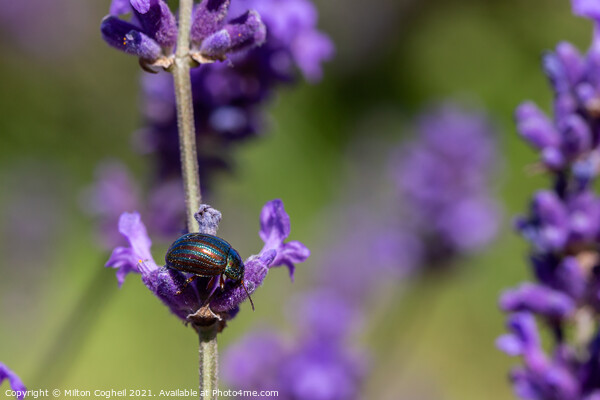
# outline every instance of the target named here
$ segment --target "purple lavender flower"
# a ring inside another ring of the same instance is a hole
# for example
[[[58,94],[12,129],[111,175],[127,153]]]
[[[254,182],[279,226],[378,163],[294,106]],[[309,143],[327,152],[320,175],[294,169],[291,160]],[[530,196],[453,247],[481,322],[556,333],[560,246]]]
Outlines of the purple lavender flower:
[[[448,254],[459,254],[472,252],[489,243],[495,236],[499,227],[499,207],[490,192],[489,185],[497,160],[494,145],[494,130],[487,118],[479,113],[465,111],[452,104],[447,104],[423,115],[419,122],[417,139],[402,148],[395,164],[399,201],[402,205],[408,228],[423,237],[429,258],[446,258]],[[430,246],[437,247],[435,252]]]
[[[524,283],[519,287],[515,289],[505,291],[500,299],[500,305],[503,310],[509,312],[515,312],[525,310],[534,312],[552,319],[560,319],[568,317],[575,310],[575,303],[569,296],[559,291],[548,288],[545,286],[528,283]]]
[[[110,14],[102,21],[101,30],[104,40],[110,45],[129,54],[138,56],[144,65],[153,65],[168,68],[172,62],[171,58],[177,39],[177,23],[165,0],[112,0]],[[200,63],[207,63],[225,59],[227,54],[248,49],[262,44],[266,36],[266,30],[257,11],[248,11],[225,23],[230,1],[226,0],[203,0],[194,10],[190,35],[191,45],[191,57]],[[117,17],[131,12],[133,16],[132,24]]]
[[[7,379],[14,394],[17,399],[21,400],[25,398],[25,393],[27,390],[25,386],[19,377],[11,370],[4,364],[0,361],[0,385]]]
[[[550,358],[542,348],[534,316],[528,313],[516,313],[509,318],[508,327],[512,332],[499,338],[496,346],[509,355],[522,357],[524,363],[523,367],[514,368],[510,375],[517,395],[524,399],[540,400],[551,399],[569,400],[584,399],[577,377],[577,367],[574,368],[575,354],[570,353],[568,348],[557,348],[556,353]]]
[[[270,48],[264,53],[275,53],[270,55],[274,61],[273,66],[284,75],[289,75],[289,70],[294,63],[301,70],[305,78],[311,82],[318,82],[322,77],[322,63],[330,59],[334,53],[334,47],[330,39],[316,29],[318,14],[313,4],[307,0],[239,0],[232,5],[232,9],[236,11],[244,7],[258,10],[268,30],[268,39],[267,44]]]
[[[307,399],[330,400],[358,398],[359,389],[357,385],[364,375],[364,358],[362,354],[355,353],[342,346],[340,342],[304,341],[291,345],[283,338],[271,332],[257,332],[250,334],[227,350],[223,360],[224,367],[223,372],[224,377],[235,389],[252,390],[279,390],[279,398],[302,400]]]
[[[315,82],[321,78],[321,64],[333,56],[333,47],[329,39],[316,29],[317,14],[314,5],[307,0],[239,0],[234,2],[225,17],[228,1],[203,1],[195,10],[192,36],[196,38],[196,42],[209,40],[207,31],[221,27],[225,19],[242,15],[248,9],[257,10],[266,26],[266,42],[260,46],[231,55],[229,63],[208,64],[192,70],[191,77],[201,179],[202,185],[210,185],[210,177],[218,170],[227,168],[228,152],[234,143],[238,143],[258,134],[262,130],[263,120],[261,106],[271,97],[278,86],[293,81],[295,68],[300,69],[308,80]],[[144,113],[148,125],[139,132],[138,143],[143,143],[143,152],[156,153],[158,159],[157,178],[171,177],[179,173],[179,157],[177,141],[177,129],[172,81],[165,72],[154,75],[144,75],[142,81],[144,93]],[[219,32],[229,29],[225,26]],[[218,34],[213,40],[220,39]]]
[[[229,153],[233,145],[256,135],[263,129],[262,106],[273,94],[277,86],[293,81],[295,69],[300,69],[312,83],[321,77],[321,64],[333,56],[333,47],[329,39],[316,29],[317,13],[314,5],[307,0],[237,0],[231,6],[228,0],[204,0],[194,7],[191,31],[191,55],[202,62],[211,57],[221,60],[228,51],[229,62],[203,65],[191,71],[193,105],[194,109],[201,188],[204,193],[209,189],[216,171],[229,169]],[[176,201],[165,195],[165,186],[173,187],[180,178],[180,160],[173,80],[166,72],[142,75],[143,99],[143,110],[147,125],[135,133],[134,146],[140,153],[156,155],[155,171],[149,191],[150,205],[141,204],[136,207],[115,207],[112,214],[117,215],[124,211],[141,210],[150,231],[171,235],[182,229],[182,213],[170,206]],[[121,49],[125,27],[136,32],[130,34],[145,40],[128,42],[132,52],[160,47],[160,56],[154,63],[169,63],[173,47],[164,41],[173,26],[170,12],[162,0],[145,1],[115,0],[111,3],[110,14],[102,29],[108,31],[108,40]],[[129,13],[134,14],[130,22],[116,18]],[[158,198],[170,200],[155,213],[162,201]],[[106,224],[114,224],[114,217],[106,218]],[[161,43],[157,42],[159,30],[163,39]],[[264,40],[264,44],[253,48]]]
[[[115,230],[122,213],[139,210],[148,222],[149,231],[154,235],[170,239],[175,235],[181,234],[184,229],[184,211],[181,206],[184,202],[184,195],[181,180],[175,179],[162,181],[151,188],[146,196],[147,200],[144,204],[141,199],[141,188],[125,165],[115,160],[101,162],[95,172],[96,181],[82,192],[81,205],[84,211],[97,219],[100,229],[100,238],[103,246],[110,249],[124,243],[123,236]]]
[[[223,361],[226,380],[236,388],[248,388],[256,390],[276,389],[284,399],[358,399],[367,368],[366,353],[350,350],[351,337],[357,332],[366,313],[363,299],[382,288],[382,282],[404,277],[408,273],[432,263],[451,262],[457,256],[467,254],[478,249],[495,235],[498,225],[498,207],[491,197],[488,181],[495,165],[495,153],[491,127],[484,117],[447,106],[422,119],[420,138],[403,149],[401,167],[409,169],[399,173],[400,196],[390,196],[394,207],[380,207],[371,200],[350,207],[331,225],[336,226],[335,241],[327,244],[327,254],[319,260],[320,270],[311,291],[301,295],[291,304],[287,313],[298,329],[297,336],[288,340],[259,333],[253,334],[230,348]],[[390,224],[390,209],[398,211],[398,203],[404,203],[403,215],[417,215],[410,223]],[[558,302],[549,312],[561,315],[572,310],[574,300],[559,298],[567,304]],[[269,354],[266,368],[260,374],[251,372],[263,353]],[[268,244],[269,238],[261,236]]]
[[[174,314],[186,322],[188,316],[198,311],[210,295],[210,291],[207,287],[208,279],[198,279],[186,287],[186,279],[183,273],[166,267],[159,267],[150,253],[151,243],[144,225],[138,213],[124,213],[119,220],[119,232],[129,241],[129,247],[116,247],[105,266],[117,269],[117,280],[121,286],[127,274],[131,272],[141,273],[144,284],[169,307]],[[244,280],[249,294],[253,293],[263,282],[270,268],[286,265],[290,268],[290,275],[293,276],[293,263],[304,262],[311,252],[299,242],[284,242],[290,231],[289,216],[284,212],[282,200],[272,200],[265,205],[261,214],[261,237],[270,238],[259,254],[248,258],[245,262],[245,273]],[[247,293],[240,285],[228,280],[224,290],[213,295],[210,300],[210,309],[225,319],[230,319],[237,313],[238,307],[247,297]],[[219,212],[207,206],[202,206],[196,217],[200,225],[200,232],[215,234],[221,217]]]
[[[138,209],[140,204],[140,190],[127,168],[118,161],[111,160],[102,162],[97,168],[95,172],[95,183],[84,191],[81,202],[84,210],[89,214],[98,218],[100,226],[100,237],[104,246],[108,248],[115,247],[123,242],[122,237],[116,232],[114,228],[117,224],[121,213]]]
[[[101,25],[101,30],[104,40],[110,45],[129,54],[135,55],[151,64],[161,57],[168,57],[172,52],[177,40],[177,26],[176,21],[167,4],[162,0],[129,0],[130,7],[126,6],[127,1],[119,0],[113,0],[110,9],[111,14],[104,18]],[[132,23],[119,19],[118,16],[129,13],[130,11],[133,15]]]
[[[597,35],[587,56],[583,56],[569,43],[560,43],[554,52],[548,52],[543,59],[543,66],[554,93],[554,118],[548,118],[533,102],[527,102],[518,107],[515,114],[517,127],[522,137],[540,151],[541,162],[552,179],[551,189],[540,191],[534,195],[529,214],[518,219],[516,225],[519,232],[531,245],[531,264],[537,283],[525,283],[504,293],[499,304],[505,311],[514,313],[509,318],[509,329],[513,332],[498,339],[498,346],[508,354],[523,356],[523,366],[514,369],[511,375],[515,391],[521,398],[545,400],[587,400],[600,398],[600,367],[597,360],[600,353],[600,331],[594,322],[600,309],[600,258],[598,252],[600,237],[600,199],[593,189],[593,182],[598,173],[600,154],[600,140],[598,128],[600,120],[599,39]],[[596,19],[600,16],[597,1],[572,0],[574,11],[578,14]],[[544,350],[540,341],[534,316],[538,316],[552,332],[551,356]],[[574,325],[574,335],[565,334]]]
[[[89,43],[90,37],[89,24],[95,19],[93,3],[76,0],[57,0],[50,2],[43,0],[14,1],[8,0],[0,0],[0,30],[8,45],[15,45],[34,56],[44,58],[43,62],[53,61],[65,64],[65,58],[76,54]],[[65,45],[65,38],[68,38],[68,45]]]

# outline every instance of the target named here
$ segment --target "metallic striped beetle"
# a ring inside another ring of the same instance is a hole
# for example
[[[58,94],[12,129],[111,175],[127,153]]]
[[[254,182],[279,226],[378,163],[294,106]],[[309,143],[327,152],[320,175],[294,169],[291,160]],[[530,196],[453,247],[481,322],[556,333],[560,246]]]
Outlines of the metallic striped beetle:
[[[245,268],[243,262],[237,251],[227,242],[223,239],[213,235],[201,233],[188,233],[177,239],[170,247],[165,256],[166,267],[193,274],[187,281],[183,288],[177,293],[180,294],[197,276],[204,277],[212,277],[207,287],[212,287],[215,279],[219,278],[219,283],[223,291],[225,282],[223,275],[244,287],[254,311],[254,305],[243,280]]]

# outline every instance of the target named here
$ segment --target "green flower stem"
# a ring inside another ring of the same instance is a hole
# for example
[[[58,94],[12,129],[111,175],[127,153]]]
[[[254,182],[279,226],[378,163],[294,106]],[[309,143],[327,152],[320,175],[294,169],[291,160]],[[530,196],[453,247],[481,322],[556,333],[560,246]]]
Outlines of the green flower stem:
[[[199,210],[201,202],[200,184],[193,108],[190,73],[190,68],[193,62],[189,54],[189,38],[193,4],[193,0],[180,0],[179,5],[179,30],[176,54],[171,71],[173,75],[177,108],[177,115],[182,173],[185,196],[186,218],[188,232],[199,232],[199,225],[193,215]],[[200,398],[206,400],[218,399],[215,392],[218,388],[218,369],[217,324],[201,329],[197,329],[200,341],[199,352],[200,358],[199,379]]]
[[[214,324],[210,327],[202,329],[197,329],[200,341],[199,349],[200,365],[199,371],[200,379],[200,390],[204,392],[205,396],[200,395],[200,399],[217,399],[218,383],[218,355],[217,338],[218,328],[217,324]]]
[[[201,204],[200,182],[199,178],[193,108],[190,73],[189,39],[193,0],[180,0],[179,30],[176,55],[172,69],[176,96],[178,129],[179,133],[180,151],[183,183],[185,192],[186,216],[187,228],[189,232],[198,232],[199,225],[194,216]]]

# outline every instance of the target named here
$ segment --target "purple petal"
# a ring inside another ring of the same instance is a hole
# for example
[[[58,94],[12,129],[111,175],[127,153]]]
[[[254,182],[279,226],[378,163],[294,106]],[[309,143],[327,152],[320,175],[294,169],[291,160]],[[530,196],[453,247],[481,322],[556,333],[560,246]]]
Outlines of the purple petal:
[[[584,295],[587,283],[583,270],[579,263],[575,257],[565,257],[555,269],[555,286],[561,290],[569,294],[573,299],[578,300]]]
[[[177,38],[177,24],[174,16],[166,3],[162,0],[131,0],[131,4],[145,34],[154,39],[162,47],[169,49],[176,45]]]
[[[142,273],[144,275],[158,268],[151,254],[151,241],[148,235],[145,227],[138,212],[132,213],[123,213],[119,221],[119,232],[129,241],[130,248],[119,247],[114,250],[105,266],[118,269],[117,274],[119,285],[122,285],[126,275],[130,272]]]
[[[575,377],[566,368],[566,366],[560,365],[553,365],[544,375],[544,382],[551,390],[552,394],[557,396],[557,398],[564,399],[571,399],[576,400],[580,399],[579,394],[579,383]]]
[[[542,150],[541,159],[544,165],[550,169],[554,169],[558,170],[564,167],[566,160],[562,152],[558,148],[552,147],[547,147]]]
[[[192,24],[190,36],[191,42],[199,46],[204,39],[221,29],[223,26],[229,10],[230,0],[203,0],[199,5],[195,7],[192,19]]]
[[[271,250],[263,253],[259,256],[251,256],[245,263],[245,270],[244,281],[246,289],[239,284],[228,281],[224,291],[217,291],[210,302],[211,309],[216,312],[224,312],[233,309],[247,298],[246,290],[251,295],[261,285],[268,273],[269,267],[275,256],[276,252]]]
[[[206,38],[201,45],[200,51],[205,57],[217,59],[223,58],[227,53],[245,50],[263,44],[266,39],[266,28],[262,22],[260,16],[256,11],[250,10],[241,16],[231,21],[221,30]]]
[[[231,46],[231,38],[228,32],[223,29],[213,34],[204,40],[201,47],[200,52],[206,57],[210,58],[219,59],[224,58]]]
[[[358,326],[361,314],[359,310],[351,305],[345,298],[334,292],[327,289],[318,289],[301,295],[297,297],[292,305],[288,314],[293,323],[301,329],[300,335],[305,338],[312,337],[316,337],[320,340],[331,340],[335,341],[340,340],[352,334]]]
[[[20,400],[25,399],[25,393],[27,390],[24,384],[18,376],[4,364],[0,361],[0,386],[4,380],[8,379],[10,386],[13,391],[17,392],[16,398]]]
[[[86,189],[82,197],[82,208],[90,214],[98,218],[100,225],[101,238],[105,247],[112,248],[123,243],[123,238],[115,228],[118,224],[121,213],[139,208],[140,202],[139,188],[125,165],[116,161],[104,161],[95,169],[95,180],[92,186]]]
[[[508,317],[507,324],[509,330],[513,332],[515,339],[522,342],[522,350],[539,348],[541,343],[537,327],[534,316],[532,314],[524,312],[518,312]]]
[[[275,199],[265,204],[261,212],[260,219],[260,228],[259,235],[265,244],[262,250],[278,247],[288,236],[290,232],[290,219],[284,208],[283,202],[279,199]]]
[[[556,54],[559,58],[563,66],[565,74],[565,77],[569,82],[572,87],[582,78],[585,67],[583,58],[577,48],[568,42],[560,42],[556,49]]]
[[[279,388],[278,373],[289,351],[283,338],[271,331],[264,331],[250,333],[226,349],[223,359],[223,367],[222,372],[226,382],[236,388],[247,390],[270,388]]]
[[[131,248],[117,247],[113,251],[105,265],[107,267],[117,269],[116,275],[119,287],[121,287],[124,282],[126,276],[131,272],[140,273],[139,266],[140,259],[137,259]]]
[[[572,164],[572,172],[575,178],[579,184],[583,187],[587,186],[598,174],[600,167],[600,158],[597,152],[590,152],[587,157],[580,158]]]
[[[300,345],[281,367],[281,378],[282,384],[290,393],[289,398],[295,399],[336,400],[360,398],[359,393],[360,383],[364,377],[365,363],[365,356],[351,351],[347,347],[325,341],[306,341]]]
[[[596,0],[572,0],[572,5],[573,13],[580,16],[593,19],[600,20],[600,3]]]
[[[322,63],[333,58],[335,51],[333,43],[328,36],[317,31],[308,31],[303,35],[299,36],[292,46],[292,53],[297,64],[307,81],[314,83],[321,80],[323,73]]]
[[[583,400],[600,400],[600,390],[596,390],[594,391],[583,398]]]
[[[110,46],[125,52],[147,60],[156,60],[161,54],[161,49],[158,43],[143,33],[135,26],[127,22],[121,20],[113,16],[106,16],[101,24],[101,30],[103,38]]]
[[[496,341],[496,347],[505,353],[511,356],[517,356],[522,355],[523,351],[523,344],[521,340],[516,336],[512,334],[506,334],[499,337]]]
[[[559,146],[559,135],[550,119],[532,102],[525,102],[518,107],[515,114],[517,129],[522,136],[535,147],[542,149],[542,148]]]
[[[114,16],[118,16],[130,13],[132,11],[131,9],[131,5],[129,0],[112,0],[109,10],[109,14]]]
[[[196,312],[201,306],[204,300],[200,293],[207,293],[204,288],[199,287],[200,284],[207,284],[203,279],[197,279],[184,290],[187,278],[180,272],[166,267],[162,267],[153,270],[148,273],[142,275],[142,279],[144,283],[170,310],[174,314],[182,320],[186,321],[187,316]]]
[[[568,91],[571,86],[567,72],[563,64],[557,54],[549,52],[542,57],[542,66],[554,89],[558,93],[564,93]]]
[[[482,196],[458,200],[453,204],[449,204],[446,210],[439,218],[438,225],[438,229],[444,236],[455,248],[464,253],[473,252],[480,249],[491,242],[496,236],[500,227],[500,211],[496,202],[491,198],[485,198]]]
[[[283,265],[287,266],[289,270],[290,276],[293,282],[294,276],[295,264],[303,262],[310,256],[310,250],[305,245],[298,241],[293,241],[284,244],[277,249],[277,254],[270,267],[275,267]]]
[[[588,122],[578,115],[574,114],[566,118],[563,124],[563,136],[561,146],[564,152],[568,155],[576,156],[590,149],[592,142],[592,136]]]
[[[155,232],[170,240],[175,236],[180,235],[185,232],[185,211],[182,205],[184,202],[184,194],[182,182],[178,179],[164,180],[153,187],[148,197],[148,210],[147,214],[148,222],[152,232]]]
[[[514,392],[517,396],[522,399],[529,400],[543,400],[544,398],[539,392],[533,379],[530,373],[528,373],[525,369],[521,368],[516,368],[511,371],[510,377],[513,385]]]
[[[548,288],[544,286],[530,283],[524,283],[517,288],[505,291],[500,298],[500,307],[505,311],[515,312],[518,311],[527,311],[553,318],[563,318],[571,314],[575,308],[575,304],[571,298],[561,292]]]
[[[597,234],[600,227],[600,204],[598,199],[591,191],[584,191],[576,195],[568,200],[567,205],[569,212],[569,221],[571,237],[576,240],[592,240]]]
[[[563,203],[559,197],[553,192],[548,190],[544,190],[536,193],[532,202],[532,210],[534,215],[540,220],[542,224],[562,226],[566,224],[568,217],[567,212]]]

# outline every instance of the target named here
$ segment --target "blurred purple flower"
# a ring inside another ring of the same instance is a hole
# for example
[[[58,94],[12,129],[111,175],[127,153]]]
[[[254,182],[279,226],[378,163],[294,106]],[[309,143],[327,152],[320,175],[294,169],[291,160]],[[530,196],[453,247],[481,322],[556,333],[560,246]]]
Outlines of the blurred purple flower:
[[[287,313],[299,329],[295,338],[291,339],[286,347],[280,346],[269,355],[269,369],[262,374],[249,375],[237,368],[247,369],[261,357],[256,354],[254,341],[262,342],[261,334],[253,334],[231,348],[224,360],[225,378],[236,388],[263,390],[275,388],[284,399],[351,399],[360,397],[360,390],[366,374],[366,354],[351,353],[347,344],[358,329],[366,313],[364,300],[390,282],[432,262],[441,262],[440,246],[444,250],[443,261],[450,263],[454,257],[477,250],[495,236],[498,225],[498,207],[490,193],[488,182],[495,166],[496,154],[490,125],[481,114],[471,114],[448,106],[422,119],[421,129],[422,137],[403,149],[403,176],[411,176],[398,184],[415,184],[398,196],[391,196],[395,203],[393,209],[398,210],[398,203],[403,203],[405,215],[419,215],[411,223],[391,224],[389,207],[380,207],[371,199],[349,206],[341,213],[340,220],[330,223],[335,227],[334,241],[326,244],[327,252],[319,262],[320,268],[312,290],[295,299]],[[430,181],[449,171],[449,176],[440,180],[441,184]],[[442,246],[432,238],[433,234],[446,240]],[[276,232],[286,232],[284,224],[277,227]],[[269,237],[261,236],[268,249]],[[423,158],[432,163],[423,168]],[[431,216],[432,209],[438,220]]]
[[[357,385],[364,375],[365,366],[364,357],[360,354],[351,352],[339,342],[333,341],[329,342],[305,340],[291,346],[282,338],[270,332],[256,332],[247,336],[227,350],[223,359],[223,376],[235,389],[252,390],[279,390],[279,398],[288,399],[349,400],[358,398],[359,389]]]
[[[27,390],[25,386],[19,377],[11,370],[4,364],[0,361],[0,386],[6,378],[9,383],[12,390],[17,393],[16,398],[20,400],[25,399],[25,393]]]
[[[306,340],[323,341],[342,341],[356,331],[362,321],[360,319],[362,315],[357,305],[350,302],[335,289],[322,288],[302,294],[293,300],[288,309],[288,315],[291,321],[298,329],[298,336]]]
[[[322,77],[322,63],[331,59],[334,53],[334,47],[329,37],[320,32],[316,29],[318,17],[318,13],[314,5],[308,0],[238,0],[232,5],[232,9],[249,8],[257,10],[263,18],[268,30],[268,39],[267,46],[271,47],[270,52],[276,52],[270,56],[285,75],[289,75],[289,72],[283,72],[295,63],[309,82],[318,82]]]
[[[140,208],[140,197],[139,188],[127,168],[120,162],[111,160],[102,162],[95,170],[95,182],[82,193],[81,205],[84,211],[98,219],[99,225],[100,237],[103,245],[108,248],[115,247],[123,242],[122,237],[114,229],[118,222],[121,213],[134,210]]]
[[[33,56],[43,58],[44,62],[51,61],[65,63],[65,58],[77,54],[89,43],[91,32],[89,25],[97,17],[94,10],[95,4],[78,0],[55,0],[51,2],[44,0],[30,0],[24,1],[0,0],[0,30],[8,45],[18,47]],[[65,38],[69,38],[68,45],[65,45]]]
[[[530,261],[537,283],[523,283],[518,288],[505,291],[500,300],[501,309],[514,313],[509,318],[509,329],[513,332],[498,339],[499,348],[511,355],[522,355],[523,366],[514,369],[511,375],[515,391],[520,398],[546,400],[586,400],[600,398],[600,367],[598,363],[600,332],[595,322],[600,311],[600,256],[598,252],[600,241],[600,199],[595,192],[593,184],[599,170],[600,150],[600,139],[598,127],[600,122],[600,39],[597,35],[588,54],[583,56],[569,43],[560,43],[554,52],[548,52],[543,58],[543,66],[554,93],[554,118],[549,118],[533,103],[527,101],[517,108],[515,115],[518,131],[524,139],[539,150],[541,163],[552,179],[551,189],[537,192],[532,199],[529,215],[517,219],[516,226],[521,236],[531,244]],[[539,317],[550,327],[552,356],[546,355],[538,336],[534,315]],[[577,14],[596,19],[600,16],[597,2],[573,0],[573,8]],[[567,330],[574,326],[575,335],[567,335]]]
[[[158,235],[162,238],[171,238],[175,235],[182,234],[184,227],[184,210],[182,206],[184,200],[183,185],[179,179],[168,180],[158,183],[152,187],[146,197],[146,202],[142,202],[141,189],[126,166],[118,161],[111,160],[102,162],[95,171],[95,182],[83,191],[80,204],[83,210],[97,220],[102,245],[109,249],[124,243],[123,237],[115,229],[122,213],[141,209],[140,213],[148,222],[148,228],[152,235]]]
[[[159,267],[151,255],[151,241],[138,213],[124,213],[119,220],[119,232],[129,241],[129,247],[116,247],[105,266],[117,269],[117,279],[120,286],[129,272],[141,273],[144,284],[169,307],[174,314],[183,320],[200,309],[212,291],[207,287],[208,279],[197,279],[186,287],[186,278],[183,273],[166,267]],[[294,251],[290,251],[289,243],[283,243],[289,233],[289,218],[284,209],[281,200],[272,200],[264,206],[261,216],[270,222],[261,226],[260,236],[274,238],[258,255],[252,256],[245,261],[245,274],[244,279],[248,293],[252,294],[262,283],[270,268],[285,265],[289,266],[306,260],[311,252],[298,241],[294,246]],[[224,291],[218,291],[210,298],[210,308],[226,319],[232,318],[237,312],[238,307],[247,297],[246,291],[237,283],[227,280]],[[202,233],[216,234],[221,217],[219,212],[204,204],[196,215]],[[277,231],[280,226],[288,226],[287,231]]]
[[[492,196],[489,185],[498,162],[495,149],[494,130],[487,117],[480,113],[466,111],[449,103],[422,115],[418,128],[419,137],[401,148],[394,166],[399,198],[409,230],[417,232],[425,244],[425,254],[434,262],[437,257],[447,258],[449,254],[461,254],[476,251],[490,242],[498,232],[500,215],[499,206]]]

